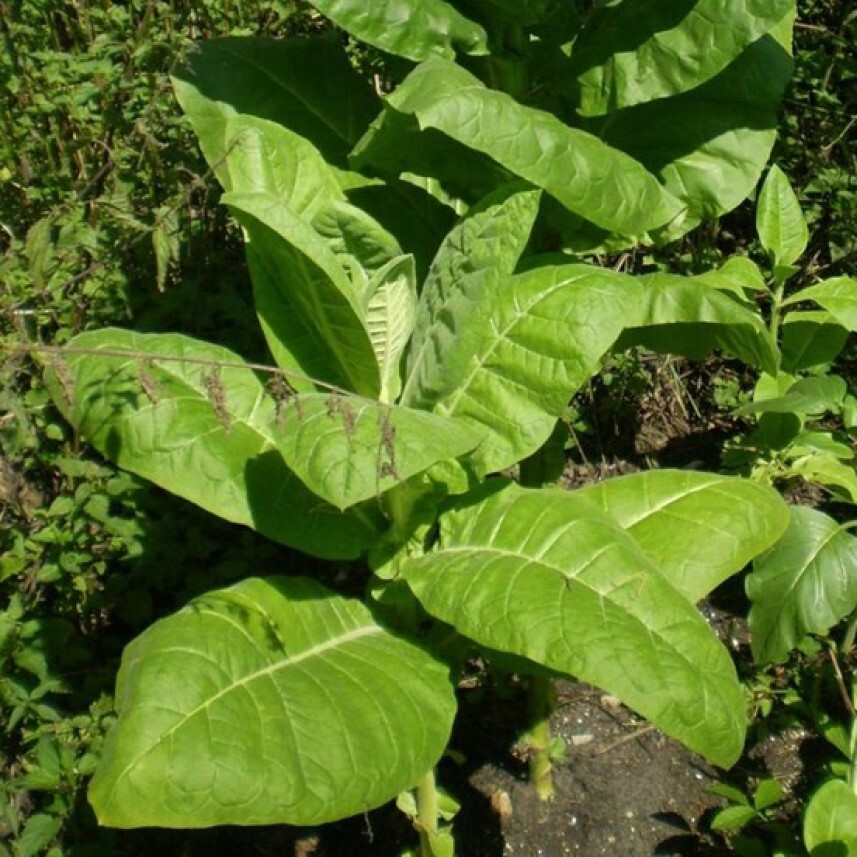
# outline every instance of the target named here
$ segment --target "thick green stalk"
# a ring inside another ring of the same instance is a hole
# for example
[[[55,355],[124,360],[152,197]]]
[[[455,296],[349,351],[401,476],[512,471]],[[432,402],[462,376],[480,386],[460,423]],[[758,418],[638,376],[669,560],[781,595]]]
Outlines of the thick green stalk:
[[[552,737],[550,729],[550,717],[555,707],[555,697],[552,679],[534,674],[530,679],[528,694],[528,727],[526,737],[529,753],[529,765],[530,779],[541,800],[549,800],[554,796],[553,765],[551,755]],[[558,421],[550,438],[541,449],[520,463],[520,474],[519,481],[522,486],[539,488],[556,482],[561,474],[565,463],[565,441],[568,436],[567,428]]]
[[[546,801],[554,797],[553,764],[551,757],[552,737],[550,727],[550,718],[555,706],[555,696],[551,679],[535,675],[530,678],[528,697],[529,728],[526,737],[529,753],[529,769],[531,782],[540,798]]]
[[[417,821],[420,839],[419,857],[433,857],[432,838],[437,836],[439,812],[438,805],[438,796],[435,781],[434,771],[430,770],[419,782],[416,787]]]

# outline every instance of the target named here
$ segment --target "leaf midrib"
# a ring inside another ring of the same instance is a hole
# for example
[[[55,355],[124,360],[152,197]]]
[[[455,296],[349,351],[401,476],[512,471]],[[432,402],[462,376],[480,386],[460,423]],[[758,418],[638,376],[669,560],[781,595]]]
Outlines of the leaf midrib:
[[[523,561],[527,564],[535,565],[552,572],[556,572],[563,580],[562,585],[566,587],[570,584],[577,584],[601,599],[606,599],[621,609],[620,604],[608,594],[600,592],[594,587],[579,578],[579,574],[585,570],[612,545],[603,548],[594,556],[589,558],[574,577],[569,577],[561,567],[553,565],[540,558],[536,558],[494,546],[463,546],[446,547],[425,558],[430,561],[433,556],[441,556],[446,553],[492,553],[512,558],[519,562]],[[696,672],[694,661],[684,652],[667,639],[661,632],[650,627],[639,618],[625,609],[622,611],[635,620],[651,636],[655,636],[664,643],[684,661],[692,672]],[[655,571],[651,578],[661,580]]]
[[[126,776],[128,772],[159,747],[166,740],[200,713],[206,710],[226,695],[249,684],[257,679],[267,676],[296,665],[310,658],[319,656],[328,650],[346,645],[351,642],[368,636],[385,633],[377,624],[359,627],[333,638],[317,644],[293,656],[271,664],[231,683],[186,714],[130,761],[115,778],[116,783]]]

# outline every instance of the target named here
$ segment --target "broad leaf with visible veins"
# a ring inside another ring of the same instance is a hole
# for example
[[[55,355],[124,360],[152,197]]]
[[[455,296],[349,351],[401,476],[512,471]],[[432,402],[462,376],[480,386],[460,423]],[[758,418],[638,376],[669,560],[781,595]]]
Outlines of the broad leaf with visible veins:
[[[335,173],[312,144],[280,124],[244,114],[237,114],[226,119],[226,146],[225,167],[228,171],[230,190],[237,193],[267,193],[275,196],[301,218],[310,221],[319,210],[334,201],[346,199]]]
[[[665,579],[630,535],[593,503],[573,493],[550,489],[526,490],[510,485],[485,499],[464,501],[457,509],[441,517],[440,543],[429,555],[404,561],[403,576],[427,611],[482,645],[516,654],[609,691],[667,733],[721,766],[731,766],[741,754],[745,729],[744,699],[730,656],[686,597]]]
[[[759,193],[756,210],[756,226],[760,241],[763,247],[771,257],[775,266],[787,266],[793,264],[806,249],[809,239],[808,227],[796,195],[784,173],[775,164],[770,170]]]
[[[617,347],[621,349],[639,344],[661,353],[676,353],[700,360],[717,348],[740,358],[744,362],[775,375],[779,361],[777,346],[758,313],[741,305],[724,293],[709,286],[710,274],[695,278],[663,273],[640,276],[641,295],[625,321],[629,330],[623,335]]]
[[[666,3],[661,0],[626,0],[601,6],[592,13],[574,44],[571,66],[580,87],[579,108],[581,115],[596,116],[692,90],[720,73],[753,42],[773,29],[794,7],[793,0],[678,0]]]
[[[820,511],[798,506],[791,508],[791,520],[788,530],[773,548],[756,561],[746,583],[747,593],[752,603],[749,619],[754,657],[761,663],[785,661],[790,651],[809,633],[824,634],[835,624],[857,608],[857,540],[841,525]]]
[[[636,280],[613,271],[584,265],[539,268],[513,276],[497,287],[488,270],[472,277],[455,293],[454,287],[431,328],[429,345],[416,363],[406,383],[404,402],[413,407],[431,409],[437,414],[466,419],[488,430],[488,438],[474,454],[474,465],[481,474],[500,470],[535,452],[546,441],[571,396],[593,375],[601,358],[613,344],[641,294]]]
[[[337,394],[300,393],[281,403],[273,432],[279,449],[288,465],[312,491],[339,508],[343,509],[376,496],[441,461],[460,457],[477,447],[485,434],[477,427],[425,412],[357,397]]]
[[[423,407],[431,400],[433,387],[449,383],[436,372],[439,365],[448,365],[458,337],[468,338],[479,332],[479,324],[486,325],[485,311],[492,306],[495,294],[505,287],[505,281],[512,274],[525,247],[538,211],[540,192],[520,183],[503,186],[476,205],[446,236],[433,261],[421,291],[412,342],[407,363],[407,378],[403,402],[418,401]]]
[[[273,539],[323,558],[354,559],[376,540],[380,524],[371,508],[342,513],[308,490],[286,464],[278,450],[276,402],[267,394],[263,383],[255,373],[242,365],[240,357],[227,349],[175,334],[148,335],[115,329],[84,333],[70,341],[69,348],[92,350],[94,354],[68,353],[48,375],[49,389],[71,423],[100,452],[123,467],[229,521],[250,526]]]
[[[784,531],[789,521],[788,509],[776,491],[748,480],[693,471],[654,470],[604,481],[584,488],[577,493],[595,503],[632,536],[660,572],[692,602],[698,601],[725,579],[741,570],[750,560],[771,546]]]
[[[188,64],[174,73],[173,82],[176,95],[198,138],[203,152],[225,190],[232,190],[225,158],[228,148],[228,121],[237,114],[246,114],[280,123],[312,143],[329,163],[338,167],[347,167],[347,154],[381,107],[380,101],[371,88],[352,68],[336,36],[318,38],[295,38],[278,40],[256,37],[227,37],[203,42],[189,55]]]
[[[455,9],[455,5],[441,0],[351,0],[312,0],[312,4],[340,27],[358,39],[390,53],[418,61],[434,56],[454,58],[456,50],[470,54],[488,54],[486,33],[480,25],[466,18]]]
[[[549,113],[524,106],[505,93],[490,89],[462,68],[447,60],[433,59],[420,64],[387,100],[388,108],[355,150],[356,163],[385,168],[381,155],[388,146],[409,147],[416,130],[395,117],[408,116],[415,118],[420,130],[433,129],[494,160],[514,176],[521,177],[551,194],[570,211],[605,229],[625,235],[637,235],[663,225],[680,214],[682,207],[678,200],[660,186],[654,176],[632,158],[583,131],[569,127]]]
[[[248,252],[257,312],[274,358],[283,369],[374,397],[380,390],[379,368],[369,335],[362,318],[364,294],[360,293],[360,285],[349,278],[338,257],[319,233],[291,211],[287,204],[270,193],[231,193],[223,198],[242,225],[248,238]],[[304,381],[303,387],[308,390],[312,384]]]
[[[784,306],[808,301],[813,301],[825,309],[836,322],[852,332],[857,331],[857,279],[846,276],[840,276],[826,280],[816,285],[808,287],[792,295],[784,301]]]
[[[792,17],[788,12],[774,28],[751,44],[725,68],[694,90],[616,110],[585,123],[585,127],[608,143],[634,157],[660,179],[666,190],[686,205],[685,214],[657,233],[660,240],[669,240],[686,233],[696,225],[733,209],[754,190],[770,154],[777,133],[778,107],[793,70],[790,50]]]
[[[419,646],[381,627],[362,603],[340,597],[315,582],[298,578],[247,579],[233,587],[201,596],[177,613],[154,624],[125,649],[115,694],[119,719],[108,738],[88,794],[100,823],[114,827],[205,827],[227,824],[320,824],[373,809],[411,786],[438,761],[449,739],[456,703],[447,668]]]

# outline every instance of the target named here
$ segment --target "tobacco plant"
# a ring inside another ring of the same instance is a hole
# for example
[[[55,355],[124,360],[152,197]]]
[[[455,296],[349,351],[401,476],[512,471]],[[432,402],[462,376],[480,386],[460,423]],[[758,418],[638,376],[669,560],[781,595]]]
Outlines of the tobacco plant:
[[[118,464],[211,511],[321,560],[351,561],[351,598],[296,572],[307,563],[211,592],[152,626],[127,647],[116,686],[117,717],[89,793],[100,822],[116,827],[278,823],[317,824],[370,809],[411,788],[423,853],[450,853],[450,836],[440,829],[432,769],[446,748],[454,718],[457,668],[473,647],[526,675],[571,675],[609,690],[668,734],[722,766],[739,757],[746,727],[743,695],[729,656],[693,604],[777,540],[789,517],[776,491],[746,480],[690,471],[653,471],[569,492],[521,487],[499,474],[540,453],[572,395],[597,371],[606,352],[635,343],[694,356],[718,348],[773,374],[780,359],[775,341],[758,314],[706,280],[663,276],[637,278],[544,251],[624,245],[676,235],[740,202],[757,179],[772,140],[773,112],[787,74],[791,3],[697,4],[683,14],[657,12],[627,52],[623,34],[635,3],[613,4],[584,18],[550,3],[472,3],[466,17],[450,3],[315,4],[354,36],[407,59],[404,78],[383,103],[352,70],[337,39],[224,39],[204,44],[174,85],[244,234],[257,312],[275,365],[251,364],[227,348],[176,334],[141,334],[115,329],[86,333],[49,355],[48,384],[65,415],[92,444]],[[698,63],[678,64],[678,47],[691,47]],[[721,284],[735,274],[726,268],[710,276]]]

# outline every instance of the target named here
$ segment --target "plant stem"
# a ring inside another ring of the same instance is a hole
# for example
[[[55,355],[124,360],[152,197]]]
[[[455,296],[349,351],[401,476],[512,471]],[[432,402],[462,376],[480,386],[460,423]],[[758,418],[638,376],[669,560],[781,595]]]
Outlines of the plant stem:
[[[417,818],[420,840],[419,857],[433,857],[431,838],[438,834],[438,806],[437,791],[435,781],[434,771],[432,768],[418,783],[416,787]]]
[[[527,738],[529,750],[529,768],[531,781],[539,797],[546,802],[554,797],[554,786],[552,772],[551,748],[552,738],[550,727],[550,717],[555,707],[555,699],[552,680],[546,677],[533,675],[530,679],[528,698],[529,718],[530,723]]]
[[[771,337],[775,343],[777,343],[782,314],[782,302],[784,298],[785,288],[785,279],[781,283],[778,277],[772,296],[771,312],[769,328]]]
[[[857,637],[857,614],[854,614],[849,621],[840,649],[842,653],[847,655],[850,650],[854,645],[856,635]]]
[[[857,716],[853,716],[853,712],[857,704],[857,686],[852,681],[851,696],[851,703],[852,719],[849,744],[849,765],[848,782],[853,792],[857,795]]]

